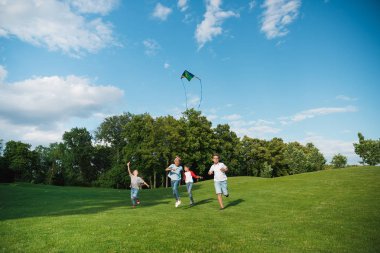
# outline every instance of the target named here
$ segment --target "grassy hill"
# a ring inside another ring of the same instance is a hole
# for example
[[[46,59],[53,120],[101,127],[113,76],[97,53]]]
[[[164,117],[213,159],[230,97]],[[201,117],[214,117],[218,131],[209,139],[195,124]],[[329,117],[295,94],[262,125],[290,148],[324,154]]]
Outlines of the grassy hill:
[[[130,206],[129,191],[93,188],[63,187],[23,184],[0,184],[0,251],[7,252],[253,252],[380,252],[380,167],[354,167],[340,170],[330,170],[272,179],[248,177],[239,177],[229,178],[230,198],[225,199],[226,209],[219,211],[212,180],[196,184],[193,192],[197,205],[190,208],[185,189],[181,186],[181,193],[183,205],[176,209],[171,194],[171,189],[143,190],[140,195],[142,205],[134,210]]]

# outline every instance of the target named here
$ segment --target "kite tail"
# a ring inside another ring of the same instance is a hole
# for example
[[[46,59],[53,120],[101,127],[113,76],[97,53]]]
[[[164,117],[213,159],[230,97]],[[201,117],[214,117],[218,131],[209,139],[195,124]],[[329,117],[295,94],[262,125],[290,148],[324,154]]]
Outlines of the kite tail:
[[[185,85],[182,78],[181,77],[181,81],[184,89],[186,101],[186,110],[188,110],[187,99],[187,93]]]

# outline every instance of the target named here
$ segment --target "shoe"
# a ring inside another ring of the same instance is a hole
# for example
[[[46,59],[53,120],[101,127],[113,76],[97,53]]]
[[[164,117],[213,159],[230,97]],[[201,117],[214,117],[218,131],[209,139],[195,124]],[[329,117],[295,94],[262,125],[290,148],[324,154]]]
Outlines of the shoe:
[[[194,203],[190,203],[190,207],[193,207],[194,205]]]
[[[177,208],[179,204],[178,205],[178,201],[176,201],[175,206]]]
[[[137,205],[140,205],[140,200],[137,199],[136,201]]]
[[[134,209],[137,207],[134,205],[131,207]]]
[[[181,200],[178,201],[178,207],[181,203]]]
[[[220,210],[224,210],[224,206],[223,208],[218,209]]]
[[[229,194],[228,194],[226,195],[225,196],[225,197],[229,197]]]

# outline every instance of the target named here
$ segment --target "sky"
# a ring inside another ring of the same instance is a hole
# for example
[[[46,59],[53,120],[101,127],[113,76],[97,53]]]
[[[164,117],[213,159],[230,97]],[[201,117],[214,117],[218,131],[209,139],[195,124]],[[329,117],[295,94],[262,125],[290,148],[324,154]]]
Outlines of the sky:
[[[185,68],[203,80],[203,95],[200,109],[214,125],[228,123],[239,136],[268,139],[279,137],[288,142],[314,143],[330,162],[333,155],[339,153],[346,155],[352,164],[361,160],[354,153],[353,143],[357,141],[357,133],[361,131],[366,138],[376,139],[380,138],[380,15],[380,4],[375,0],[248,0],[244,1],[198,0],[129,0],[0,0],[0,139],[22,141],[34,145],[44,145],[61,140],[62,134],[74,127],[85,127],[92,133],[106,117],[126,112],[149,113],[153,116],[172,115],[179,117],[186,108],[185,96],[180,77]],[[189,106],[197,108],[201,94],[199,81],[185,82]]]

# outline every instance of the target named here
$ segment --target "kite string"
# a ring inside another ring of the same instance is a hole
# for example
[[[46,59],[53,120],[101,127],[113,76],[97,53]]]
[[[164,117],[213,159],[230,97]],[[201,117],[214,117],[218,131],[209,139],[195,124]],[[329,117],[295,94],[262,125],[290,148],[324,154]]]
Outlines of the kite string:
[[[199,80],[201,89],[201,94],[200,101],[198,106],[198,110],[199,110],[202,102],[203,94],[203,87],[201,79],[198,77],[196,78]]]
[[[181,79],[182,85],[184,89],[186,101],[186,110],[188,110],[187,99],[187,93],[185,85],[182,78]]]

